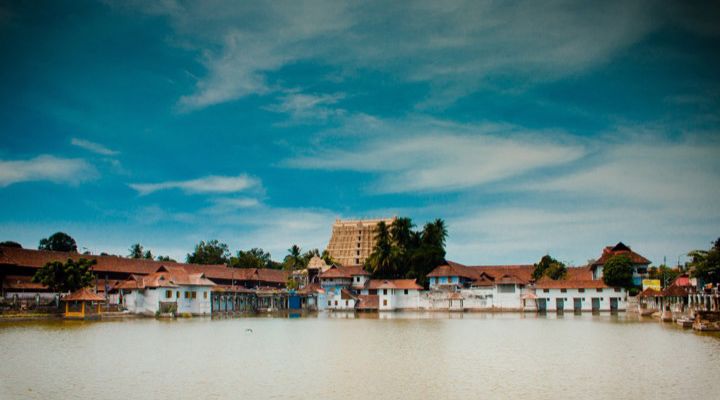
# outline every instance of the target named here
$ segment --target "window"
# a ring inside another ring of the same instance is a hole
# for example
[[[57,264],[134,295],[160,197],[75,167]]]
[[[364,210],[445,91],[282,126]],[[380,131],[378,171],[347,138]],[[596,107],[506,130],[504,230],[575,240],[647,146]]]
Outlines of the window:
[[[360,264],[359,260],[357,257],[355,260],[355,264]]]
[[[584,293],[585,291],[585,289],[583,288],[579,288],[578,291],[580,293]]]
[[[178,291],[176,291],[176,298],[179,298],[180,296],[180,292]]]
[[[543,289],[544,294],[545,293],[549,293],[549,289]]]
[[[206,299],[208,298],[208,294],[207,292],[203,292],[203,298]]]
[[[515,285],[513,284],[500,284],[498,285],[497,285],[499,294],[500,293],[514,293],[515,291]]]
[[[189,292],[185,292],[184,294],[184,298],[187,299],[191,298],[190,297],[190,293]]]
[[[385,298],[383,301],[383,306],[387,306],[387,301]]]
[[[356,282],[359,282],[360,281],[360,277],[359,276],[355,278]]]
[[[328,306],[329,308],[332,304],[331,301],[328,301]]]
[[[197,292],[193,291],[192,294],[192,299],[196,299],[197,295]]]
[[[336,299],[334,302],[335,306],[339,305],[338,304],[338,302]]]
[[[172,298],[172,292],[171,290],[167,290],[166,293],[166,298],[168,299]]]
[[[615,288],[614,291],[617,292],[621,292],[621,288]]]
[[[387,289],[383,289],[383,295],[387,295]]]
[[[358,256],[360,255],[360,251],[358,249],[356,252],[357,257]]]
[[[409,290],[407,289],[404,290],[404,295],[408,295],[409,294]]]
[[[567,289],[563,288],[559,291],[562,293],[567,293]]]
[[[348,304],[348,300],[345,300],[345,305],[347,308]]]
[[[603,290],[600,288],[599,288],[595,290],[599,293],[602,293]]]

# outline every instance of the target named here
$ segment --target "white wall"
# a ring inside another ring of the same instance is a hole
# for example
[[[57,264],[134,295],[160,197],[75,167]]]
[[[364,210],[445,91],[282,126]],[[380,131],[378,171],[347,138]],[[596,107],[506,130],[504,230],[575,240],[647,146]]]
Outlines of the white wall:
[[[592,311],[592,298],[599,298],[600,311],[611,311],[610,298],[618,298],[618,311],[625,311],[627,308],[626,293],[623,288],[618,292],[611,288],[604,288],[601,293],[594,289],[585,289],[583,293],[578,289],[566,289],[566,292],[562,292],[561,289],[546,289],[547,291],[540,289],[536,289],[536,295],[539,299],[546,298],[547,311],[557,311],[557,299],[560,298],[564,299],[564,311],[574,312],[574,298],[580,298],[582,307],[581,311]]]

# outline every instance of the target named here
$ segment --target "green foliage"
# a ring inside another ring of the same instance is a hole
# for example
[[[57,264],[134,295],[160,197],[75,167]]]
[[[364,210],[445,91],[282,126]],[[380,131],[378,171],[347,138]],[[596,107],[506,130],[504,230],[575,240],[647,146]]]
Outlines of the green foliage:
[[[62,232],[58,232],[45,239],[40,240],[38,250],[45,250],[67,252],[77,252],[77,245],[75,240],[70,236]]]
[[[270,253],[260,248],[253,248],[246,251],[238,251],[236,256],[230,258],[228,266],[236,268],[269,268],[272,262]]]
[[[327,265],[340,264],[334,259],[333,259],[329,252],[326,250],[324,250],[321,255],[320,257],[324,260]]]
[[[720,283],[720,237],[712,245],[712,247],[708,251],[700,250],[696,250],[689,253],[688,255],[691,259],[689,266],[692,272],[692,276],[698,278],[705,283],[712,283],[716,284]]]
[[[564,278],[567,272],[565,264],[555,259],[549,255],[544,255],[537,264],[535,264],[532,276],[534,280],[538,280],[545,276],[549,277],[551,279],[556,280]]]
[[[177,261],[167,256],[157,256],[156,259],[158,261],[168,262],[172,262],[174,263]]]
[[[286,283],[286,285],[287,289],[294,290],[295,290],[299,289],[300,285],[300,283],[291,277],[289,277]]]
[[[76,262],[69,258],[66,263],[57,261],[48,263],[37,271],[31,281],[48,286],[51,291],[56,292],[63,292],[74,291],[85,287],[90,286],[95,277],[91,270],[96,261],[82,258]]]
[[[5,241],[0,243],[0,247],[20,248],[22,248],[22,245],[19,243],[12,241]]]
[[[442,219],[437,219],[430,223],[425,224],[422,231],[413,231],[414,223],[408,218],[398,218],[388,227],[384,222],[380,222],[376,228],[375,245],[371,254],[366,261],[365,268],[376,278],[416,278],[419,284],[425,285],[427,280],[426,276],[431,270],[445,262],[445,252],[444,247],[448,232]]]
[[[293,245],[288,251],[289,254],[285,257],[283,264],[283,268],[290,271],[294,270],[303,269],[305,266],[302,255],[301,254],[301,250],[299,246]]]
[[[227,244],[218,242],[217,240],[211,240],[207,242],[203,241],[196,245],[193,253],[187,255],[186,260],[188,263],[201,264],[226,264],[230,255]]]
[[[615,287],[622,287],[628,289],[634,287],[632,279],[633,271],[631,258],[624,254],[620,254],[612,257],[603,265],[603,280],[608,286]]]

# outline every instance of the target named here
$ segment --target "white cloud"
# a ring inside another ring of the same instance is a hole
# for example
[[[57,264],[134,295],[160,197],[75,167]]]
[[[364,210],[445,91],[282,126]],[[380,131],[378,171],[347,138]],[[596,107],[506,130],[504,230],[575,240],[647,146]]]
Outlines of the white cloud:
[[[686,207],[718,210],[713,199],[720,198],[720,143],[713,141],[696,141],[692,140],[668,141],[655,134],[655,136],[625,137],[622,142],[601,142],[596,144],[600,152],[596,160],[589,160],[587,164],[563,175],[524,185],[521,189],[537,192],[559,192],[585,197],[600,197],[618,202],[635,201],[646,205],[669,204],[673,203]]]
[[[324,120],[333,116],[341,116],[345,114],[345,110],[331,107],[346,96],[342,93],[326,94],[307,94],[293,91],[279,97],[279,103],[267,108],[271,111],[288,114],[294,119],[300,120],[309,119],[319,119]]]
[[[81,159],[74,159],[60,158],[50,155],[43,155],[27,160],[0,160],[0,187],[5,187],[15,183],[31,181],[49,181],[57,183],[64,183],[75,185],[96,178],[98,174],[96,169],[85,161]]]
[[[173,189],[180,189],[187,193],[231,193],[244,191],[260,185],[259,180],[244,174],[236,176],[209,176],[201,178],[183,181],[171,181],[156,183],[135,183],[128,185],[133,189],[137,191],[140,195],[146,195],[157,191]]]
[[[300,61],[311,61],[347,69],[364,68],[387,72],[406,80],[428,82],[434,87],[435,96],[455,98],[471,92],[490,76],[517,73],[525,81],[556,79],[610,61],[615,54],[639,41],[665,23],[675,21],[670,13],[644,2],[605,1],[579,7],[574,1],[528,2],[430,1],[407,3],[367,2],[356,4],[333,1],[299,2],[257,2],[240,5],[223,1],[196,3],[167,2],[165,6],[140,4],[140,9],[151,14],[168,16],[176,32],[175,42],[200,51],[207,74],[198,81],[194,92],[181,98],[180,105],[189,110],[274,90],[266,74]]]
[[[257,207],[260,203],[256,198],[239,197],[237,198],[222,198],[212,199],[213,205],[204,209],[203,212],[210,214],[226,214],[241,209]]]
[[[120,152],[112,150],[101,144],[82,139],[76,138],[71,138],[71,144],[73,145],[95,153],[108,156],[118,155]]]
[[[359,121],[355,118],[341,132],[357,129],[370,139],[348,146],[337,145],[332,147],[316,146],[321,149],[285,161],[283,165],[296,168],[357,171],[378,173],[381,177],[374,190],[385,193],[452,190],[469,188],[518,176],[540,168],[560,165],[576,160],[585,153],[581,145],[548,140],[539,132],[526,131],[509,125],[464,125],[423,118],[392,121],[361,117]]]

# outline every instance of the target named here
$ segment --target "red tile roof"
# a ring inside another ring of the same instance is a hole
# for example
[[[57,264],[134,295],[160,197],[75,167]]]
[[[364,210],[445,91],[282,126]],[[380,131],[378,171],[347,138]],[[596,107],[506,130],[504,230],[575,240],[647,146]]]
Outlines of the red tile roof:
[[[608,246],[604,248],[601,257],[591,265],[595,266],[599,265],[603,265],[611,258],[616,255],[627,255],[630,259],[632,263],[637,264],[649,265],[651,262],[644,257],[633,251],[627,246],[621,242],[620,242],[614,246]]]
[[[204,273],[188,273],[183,267],[168,267],[162,266],[155,272],[145,276],[133,276],[118,286],[122,289],[166,288],[175,288],[181,286],[215,286],[215,283],[205,277]]]
[[[26,276],[6,276],[2,283],[2,288],[12,290],[30,290],[41,291],[48,290],[47,286],[43,285],[42,283],[38,283],[32,282],[32,277]]]
[[[638,297],[662,297],[662,293],[653,289],[649,287],[644,290],[638,294]]]
[[[106,298],[93,292],[88,288],[82,288],[62,298],[62,301],[89,301],[104,302]]]
[[[368,276],[371,274],[364,270],[362,266],[341,266],[333,265],[327,270],[318,276],[322,279],[333,279],[339,278],[350,279],[354,276]]]
[[[2,247],[0,251],[0,265],[15,265],[32,268],[40,268],[49,262],[59,261],[64,262],[69,259],[78,260],[82,258],[92,260],[96,260],[96,264],[91,269],[96,272],[120,273],[146,275],[153,273],[161,266],[176,267],[182,267],[189,273],[204,273],[208,279],[240,280],[265,282],[277,284],[283,284],[287,283],[288,272],[280,270],[247,268],[228,268],[225,264],[213,265],[206,265],[179,263],[141,259],[135,259],[111,256],[86,255],[73,252],[60,252]]]
[[[538,289],[577,289],[581,288],[586,289],[599,289],[608,288],[608,287],[603,280],[573,279],[567,279],[553,280],[544,276],[534,285]]]
[[[411,290],[420,290],[423,288],[417,284],[415,279],[390,279],[386,280],[378,279],[371,279],[366,286],[367,289],[398,289],[402,290],[406,289]]]
[[[479,283],[478,287],[487,284],[487,280],[495,280],[504,276],[513,277],[519,284],[528,284],[532,279],[533,265],[490,265],[468,266],[454,262],[449,261],[445,264],[437,267],[426,277],[434,277],[457,276],[472,280]]]

